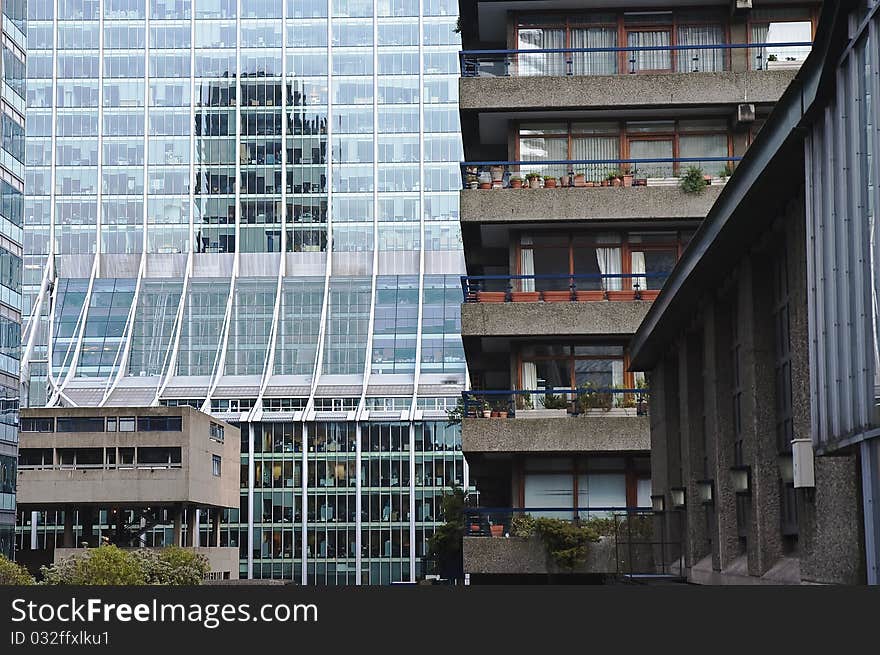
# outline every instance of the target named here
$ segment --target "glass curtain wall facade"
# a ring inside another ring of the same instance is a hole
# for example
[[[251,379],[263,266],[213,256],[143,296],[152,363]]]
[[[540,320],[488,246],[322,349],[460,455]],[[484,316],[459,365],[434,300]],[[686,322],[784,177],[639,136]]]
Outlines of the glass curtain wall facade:
[[[24,198],[26,47],[26,0],[1,0],[0,7],[2,11],[2,59],[0,63],[2,74],[0,132],[0,554],[13,557],[17,468],[22,285],[22,211]]]
[[[240,546],[242,574],[322,584],[386,583],[418,576],[443,489],[468,483],[456,427],[447,427],[445,410],[462,390],[465,364],[459,333],[459,276],[464,270],[458,221],[459,162],[462,157],[457,108],[457,1],[444,0],[29,0],[27,181],[24,286],[23,391],[30,406],[190,404],[242,425],[242,503],[223,530],[225,544]]]

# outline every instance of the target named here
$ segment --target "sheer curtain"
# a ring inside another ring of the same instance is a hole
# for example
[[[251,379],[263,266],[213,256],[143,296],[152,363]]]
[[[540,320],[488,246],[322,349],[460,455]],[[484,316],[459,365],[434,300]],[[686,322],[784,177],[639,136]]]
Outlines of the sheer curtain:
[[[706,135],[682,135],[679,140],[680,158],[691,158],[710,157],[715,158],[728,156],[728,136],[721,134],[710,134]],[[725,162],[715,161],[698,161],[694,162],[681,163],[682,173],[689,167],[695,166],[703,169],[706,174],[717,176],[725,167]]]
[[[704,49],[686,49],[677,51],[677,72],[720,72],[724,70],[725,50],[719,49]],[[724,41],[723,31],[720,26],[710,25],[701,26],[678,26],[677,37],[678,45],[694,46],[699,45],[722,45]]]
[[[572,158],[576,160],[606,160],[619,158],[619,138],[615,136],[590,136],[572,138]],[[588,180],[596,182],[603,180],[608,170],[618,167],[613,164],[592,164],[588,165],[575,166],[575,173],[584,172]]]
[[[623,386],[624,378],[623,360],[611,360],[612,380],[612,385],[616,387]]]
[[[525,236],[521,238],[521,246],[524,246],[520,250],[520,275],[535,275],[534,252],[533,248],[525,246],[530,246],[534,243],[531,237]],[[535,291],[535,281],[533,277],[532,279],[523,279],[519,280],[519,287],[520,291],[527,292]]]
[[[630,59],[634,61],[633,66],[635,72],[656,70],[671,70],[671,51],[667,49],[660,50],[643,50],[630,52]],[[654,47],[663,46],[668,47],[670,43],[670,32],[666,30],[658,31],[635,31],[627,33],[627,45],[634,47]]]
[[[604,52],[572,53],[573,67],[573,75],[611,75],[618,73],[617,58],[619,54],[615,51]],[[602,27],[576,28],[571,30],[571,48],[613,48],[617,46],[617,33],[615,29]]]
[[[520,137],[520,160],[525,161],[568,161],[568,138]],[[567,165],[523,165],[521,173],[524,177],[528,172],[534,172],[544,175],[562,176],[566,173]]]
[[[521,390],[534,391],[538,389],[537,374],[537,368],[535,362],[523,362],[522,367],[522,383]],[[538,399],[540,403],[543,396]]]
[[[673,158],[673,145],[671,140],[634,140],[630,140],[630,158],[647,160],[668,159]],[[651,162],[652,163],[634,164],[634,171],[648,177],[668,177],[674,174],[673,164],[669,163]]]
[[[620,249],[615,247],[596,247],[598,269],[602,275],[619,275],[621,272],[621,264]],[[617,277],[603,278],[603,289],[610,291],[617,291],[621,290],[621,279]]]
[[[565,75],[565,53],[538,53],[534,54],[520,53],[518,57],[517,76],[528,76]],[[539,49],[560,49],[565,47],[565,32],[561,29],[537,29],[519,29],[518,34],[518,49],[522,50]]]
[[[755,70],[763,70],[767,68],[767,63],[768,49],[764,47],[762,48],[749,49],[752,59],[751,67]],[[769,24],[753,24],[751,28],[751,43],[766,43],[769,32]]]
[[[647,290],[647,280],[644,276],[646,271],[645,256],[644,252],[638,251],[634,251],[632,254],[632,259],[631,263],[632,269],[632,273],[636,276],[631,279],[633,289],[637,288],[642,291]]]

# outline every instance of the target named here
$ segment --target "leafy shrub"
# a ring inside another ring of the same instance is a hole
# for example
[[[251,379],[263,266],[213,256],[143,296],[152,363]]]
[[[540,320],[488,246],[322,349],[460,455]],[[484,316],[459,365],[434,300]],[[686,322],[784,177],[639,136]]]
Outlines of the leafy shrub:
[[[172,546],[159,549],[142,549],[134,552],[140,558],[147,584],[168,585],[181,585],[192,586],[199,585],[210,571],[210,567],[206,558],[202,555],[178,546]]]
[[[686,172],[681,178],[681,188],[684,193],[693,194],[700,194],[705,191],[707,184],[705,179],[703,169],[694,166],[688,168]]]
[[[45,584],[58,585],[199,585],[209,571],[209,565],[205,557],[190,550],[175,546],[158,549],[123,550],[113,545],[105,545],[95,548],[86,548],[50,566],[41,568]]]
[[[516,513],[511,520],[510,532],[511,536],[516,537],[529,538],[535,535],[535,520],[530,514]]]
[[[562,569],[571,570],[584,563],[588,555],[589,543],[598,541],[600,536],[596,530],[588,525],[580,525],[570,521],[551,518],[537,518],[535,522],[535,533],[542,539],[548,555],[555,564]]]
[[[0,586],[5,585],[13,585],[18,586],[34,584],[34,579],[24,567],[10,560],[0,553]]]

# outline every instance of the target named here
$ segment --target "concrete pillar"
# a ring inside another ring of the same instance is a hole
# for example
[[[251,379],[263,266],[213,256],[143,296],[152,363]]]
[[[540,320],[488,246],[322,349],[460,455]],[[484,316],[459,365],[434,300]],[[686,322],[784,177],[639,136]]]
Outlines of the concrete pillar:
[[[713,437],[708,440],[708,453],[710,469],[713,473],[714,489],[712,536],[713,569],[719,571],[729,566],[740,553],[739,539],[737,533],[735,497],[729,469],[733,464],[733,433],[731,404],[731,357],[730,350],[731,336],[729,307],[723,302],[713,301],[703,309],[704,321],[703,345],[704,349],[704,399],[706,415],[706,431]]]
[[[730,42],[733,44],[744,44],[751,42],[749,31],[747,25],[747,14],[738,14],[731,16],[730,27]],[[750,70],[750,58],[754,53],[746,48],[736,48],[730,50],[730,69],[736,72],[741,72]]]
[[[172,540],[172,544],[176,546],[181,546],[182,544],[181,540],[182,524],[182,507],[179,505],[174,505],[171,510],[173,525]]]
[[[38,526],[40,513],[37,511],[32,511],[31,514],[30,541],[30,546],[31,550],[37,550],[39,545],[38,534]]]
[[[678,398],[679,402],[682,468],[686,493],[686,516],[684,537],[686,566],[691,567],[709,553],[706,523],[706,508],[699,499],[697,481],[708,478],[704,468],[703,383],[703,347],[701,333],[688,333],[680,340],[678,354],[679,386]]]
[[[82,526],[82,533],[81,542],[86,542],[88,545],[93,547],[97,545],[94,533],[95,511],[95,507],[84,507],[80,509],[80,514]]]
[[[222,514],[222,509],[216,507],[213,511],[213,518],[211,536],[207,545],[215,547],[219,547],[220,543],[220,530]]]
[[[76,546],[74,539],[74,509],[71,507],[67,507],[64,511],[64,519],[62,545],[66,548],[72,548]]]
[[[775,331],[772,317],[773,301],[772,269],[769,257],[763,254],[755,254],[741,266],[740,273],[738,320],[740,335],[740,365],[743,392],[741,406],[744,460],[751,468],[750,512],[747,543],[749,574],[757,576],[765,574],[783,554],[783,545],[780,527],[780,481],[776,432],[775,351]]]
[[[197,508],[193,506],[188,506],[186,509],[186,524],[185,547],[192,547],[196,545],[195,537],[197,526],[196,522]]]

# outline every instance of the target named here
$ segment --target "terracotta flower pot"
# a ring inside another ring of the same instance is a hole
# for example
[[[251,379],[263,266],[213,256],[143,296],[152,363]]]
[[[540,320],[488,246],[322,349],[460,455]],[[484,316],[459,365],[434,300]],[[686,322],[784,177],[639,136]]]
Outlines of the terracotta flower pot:
[[[490,418],[492,413],[490,410],[483,410],[481,413],[483,418]]]
[[[585,174],[576,174],[574,177],[574,186],[578,187],[582,187],[587,186],[586,178]]]
[[[610,181],[606,179],[601,181],[601,185],[602,187],[606,187],[610,186]]]
[[[539,178],[531,178],[528,183],[530,189],[537,189],[541,188],[542,184],[542,180]]]
[[[543,299],[546,302],[567,302],[571,300],[571,293],[568,289],[564,291],[560,290],[542,291]]]
[[[623,181],[621,177],[616,177],[611,180],[611,185],[615,187],[620,187],[623,185]]]
[[[523,186],[523,181],[520,179],[515,179],[510,181],[511,188],[517,189],[521,189]]]
[[[508,416],[508,412],[506,411],[499,411],[498,413],[498,417],[506,419]]]
[[[623,186],[628,187],[629,187],[633,186],[633,182],[634,176],[630,174],[627,174],[623,176]]]
[[[557,186],[557,181],[555,180],[545,180],[545,188],[556,188]]]
[[[575,294],[576,300],[581,302],[588,301],[601,301],[605,299],[604,291],[600,290],[577,290]]]
[[[491,536],[496,538],[503,537],[504,531],[503,525],[490,525],[490,532]]]
[[[492,183],[490,182],[483,182],[485,183],[480,183],[479,188],[485,190],[487,190],[492,188]]]
[[[497,303],[501,303],[505,302],[506,296],[506,292],[482,291],[477,292],[477,298],[478,302]]]
[[[515,291],[511,292],[512,302],[536,302],[540,300],[540,292],[534,291]]]

